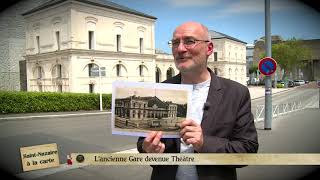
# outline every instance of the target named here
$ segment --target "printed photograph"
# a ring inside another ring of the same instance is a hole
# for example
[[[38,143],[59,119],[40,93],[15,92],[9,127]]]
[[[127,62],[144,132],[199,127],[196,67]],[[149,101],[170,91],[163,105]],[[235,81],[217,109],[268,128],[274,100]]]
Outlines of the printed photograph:
[[[120,83],[114,83],[113,86],[112,120],[112,124],[113,134],[119,134],[137,136],[145,136],[150,131],[163,131],[164,137],[179,137],[179,133],[180,129],[179,125],[187,116],[190,87],[187,85],[178,85],[159,83],[127,83],[124,82]]]

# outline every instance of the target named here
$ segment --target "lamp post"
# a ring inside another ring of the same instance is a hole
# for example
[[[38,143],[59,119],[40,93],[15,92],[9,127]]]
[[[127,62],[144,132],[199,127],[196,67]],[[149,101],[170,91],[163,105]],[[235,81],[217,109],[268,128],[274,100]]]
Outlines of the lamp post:
[[[98,66],[99,76],[99,87],[100,101],[100,111],[104,110],[103,109],[102,104],[102,95],[101,88],[102,90],[101,85],[101,70],[100,66]]]
[[[91,71],[92,72],[97,72],[98,70],[99,80],[99,95],[100,107],[100,111],[104,110],[103,109],[102,104],[102,95],[101,80],[101,67],[99,65],[95,64],[98,68],[96,71],[96,68],[92,68]],[[95,74],[94,76],[96,76]]]

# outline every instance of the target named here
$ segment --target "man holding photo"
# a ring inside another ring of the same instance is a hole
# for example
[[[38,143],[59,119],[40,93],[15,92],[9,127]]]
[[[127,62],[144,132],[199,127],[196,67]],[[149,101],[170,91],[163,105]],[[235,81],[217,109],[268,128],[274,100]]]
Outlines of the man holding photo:
[[[165,81],[165,83],[184,84],[189,84],[193,85],[191,109],[191,116],[181,123],[180,139],[168,139],[162,138],[162,131],[154,131],[148,134],[146,138],[140,137],[137,143],[138,152],[149,153],[252,153],[256,153],[258,149],[258,145],[257,134],[251,110],[251,101],[248,88],[236,82],[216,76],[207,66],[208,57],[212,54],[214,47],[209,34],[208,28],[201,24],[196,22],[186,22],[175,29],[172,39],[169,44],[171,45],[176,67],[181,73]],[[172,179],[184,180],[221,179],[237,179],[235,166],[174,166],[159,166],[153,166],[152,179],[163,179],[167,180]]]

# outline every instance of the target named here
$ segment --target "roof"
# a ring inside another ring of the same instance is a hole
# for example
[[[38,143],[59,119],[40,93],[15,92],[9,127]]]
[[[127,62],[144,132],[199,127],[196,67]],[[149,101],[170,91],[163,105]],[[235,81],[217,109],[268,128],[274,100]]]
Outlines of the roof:
[[[101,7],[107,8],[124,12],[152,19],[157,19],[156,17],[149,15],[143,13],[127,7],[123,6],[107,0],[70,0],[84,3]],[[69,0],[52,0],[50,1],[45,3],[33,9],[22,14],[24,16],[47,8],[64,2]]]
[[[247,43],[236,38],[230,36],[223,33],[218,32],[213,30],[209,30],[210,35],[212,39],[220,39],[225,38],[236,41],[242,43],[247,44]]]

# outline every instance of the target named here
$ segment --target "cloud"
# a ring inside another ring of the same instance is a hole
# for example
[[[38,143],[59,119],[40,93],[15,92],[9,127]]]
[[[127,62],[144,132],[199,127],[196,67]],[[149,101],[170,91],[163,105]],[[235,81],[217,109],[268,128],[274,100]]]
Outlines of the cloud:
[[[204,7],[211,6],[216,4],[221,0],[165,0],[167,4],[171,6],[172,7],[182,8],[189,7]]]
[[[210,17],[216,18],[227,17],[231,17],[235,15],[245,14],[260,13],[264,13],[265,7],[265,5],[264,0],[240,0],[236,1],[231,1],[230,3],[226,3],[224,8],[223,8],[219,11],[218,11],[213,15]],[[297,1],[293,0],[273,0],[275,1],[270,1],[270,8],[272,12],[279,11],[291,10],[296,8],[299,4]]]

